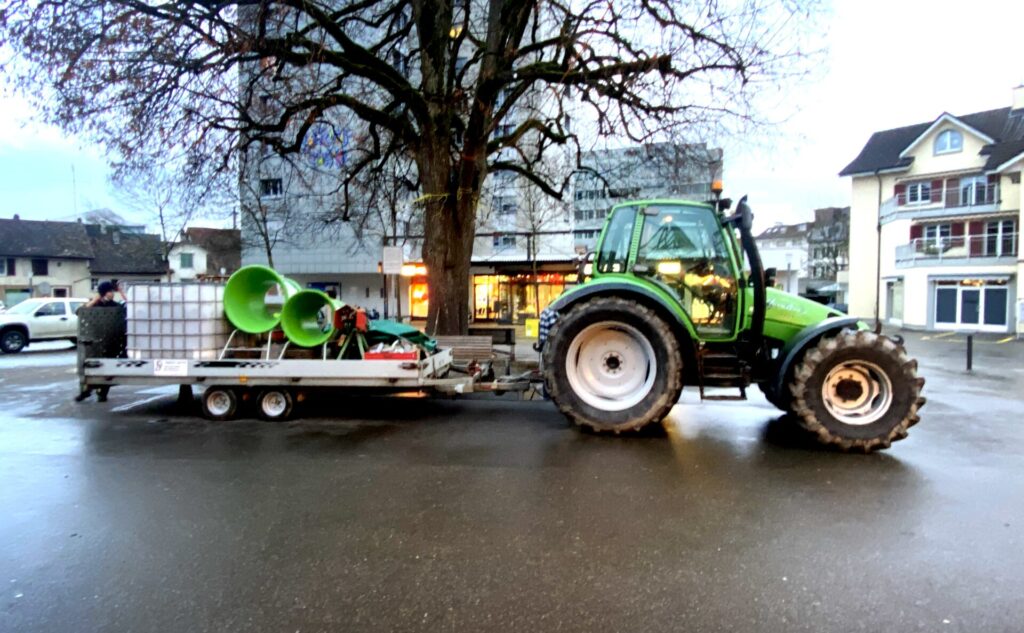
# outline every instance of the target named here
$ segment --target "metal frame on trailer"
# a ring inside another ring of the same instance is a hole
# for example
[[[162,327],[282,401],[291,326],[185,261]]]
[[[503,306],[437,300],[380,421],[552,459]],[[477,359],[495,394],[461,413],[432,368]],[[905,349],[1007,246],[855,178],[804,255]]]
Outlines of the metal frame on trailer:
[[[456,391],[459,384],[467,392],[473,390],[473,377],[441,378],[452,368],[451,350],[445,349],[420,361],[398,360],[240,359],[202,360],[174,359],[87,359],[83,364],[84,382],[89,387],[120,384],[192,384],[254,386],[312,387],[360,387],[406,389],[437,388]]]

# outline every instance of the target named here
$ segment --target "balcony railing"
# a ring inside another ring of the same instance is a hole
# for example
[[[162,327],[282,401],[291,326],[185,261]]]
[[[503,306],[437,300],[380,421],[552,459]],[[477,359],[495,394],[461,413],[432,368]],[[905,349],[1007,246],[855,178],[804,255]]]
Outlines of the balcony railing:
[[[999,204],[1000,200],[999,183],[990,183],[988,184],[974,184],[957,187],[949,187],[938,190],[932,190],[928,198],[924,200],[909,200],[906,191],[895,196],[896,206],[899,207],[925,205],[942,203],[944,208],[957,208]]]
[[[958,261],[990,259],[1003,257],[1011,258],[1018,254],[1019,233],[997,233],[965,236],[918,238],[896,248],[896,264],[912,265],[918,262],[934,263],[949,259]]]

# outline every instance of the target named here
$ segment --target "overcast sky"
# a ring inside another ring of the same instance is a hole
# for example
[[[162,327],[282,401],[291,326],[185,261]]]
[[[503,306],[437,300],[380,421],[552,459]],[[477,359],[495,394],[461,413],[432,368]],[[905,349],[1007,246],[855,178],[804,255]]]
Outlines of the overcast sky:
[[[748,193],[760,229],[775,221],[793,222],[811,218],[814,207],[849,205],[850,181],[836,175],[856,155],[873,131],[932,120],[945,111],[960,114],[1009,106],[1012,88],[1024,82],[1024,56],[1021,45],[1024,22],[1024,2],[975,0],[967,4],[901,0],[875,1],[837,0],[827,24],[829,49],[820,79],[788,88],[786,102],[796,112],[770,136],[724,142],[726,191],[733,198]],[[74,219],[74,214],[105,206],[139,222],[147,219],[127,209],[108,189],[103,151],[67,137],[58,130],[30,122],[31,110],[19,99],[0,98],[0,218],[19,213],[26,219]]]

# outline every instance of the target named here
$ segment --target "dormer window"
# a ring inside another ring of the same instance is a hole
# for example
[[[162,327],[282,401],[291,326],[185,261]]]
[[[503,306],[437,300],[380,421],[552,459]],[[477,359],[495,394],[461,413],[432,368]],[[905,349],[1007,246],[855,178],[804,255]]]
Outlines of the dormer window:
[[[961,152],[963,145],[963,136],[958,130],[948,129],[939,133],[934,144],[934,152],[936,155],[941,154]]]

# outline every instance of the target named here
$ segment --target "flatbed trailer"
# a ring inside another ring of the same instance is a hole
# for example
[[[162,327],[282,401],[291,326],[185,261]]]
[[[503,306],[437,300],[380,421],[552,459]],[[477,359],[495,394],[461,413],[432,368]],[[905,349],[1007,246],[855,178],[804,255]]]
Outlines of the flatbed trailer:
[[[92,389],[119,385],[178,386],[187,387],[198,385],[205,388],[202,398],[203,413],[212,420],[227,420],[236,416],[241,401],[254,400],[258,416],[268,420],[282,420],[291,416],[295,404],[302,401],[309,390],[330,389],[380,394],[419,392],[429,395],[450,397],[478,392],[526,392],[531,386],[530,376],[491,378],[477,368],[456,367],[452,362],[452,349],[443,349],[420,360],[337,360],[274,358],[222,358],[214,360],[166,359],[88,358],[83,361],[80,368],[82,387]]]

